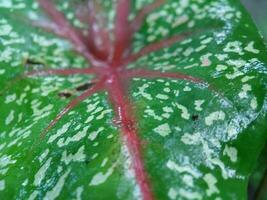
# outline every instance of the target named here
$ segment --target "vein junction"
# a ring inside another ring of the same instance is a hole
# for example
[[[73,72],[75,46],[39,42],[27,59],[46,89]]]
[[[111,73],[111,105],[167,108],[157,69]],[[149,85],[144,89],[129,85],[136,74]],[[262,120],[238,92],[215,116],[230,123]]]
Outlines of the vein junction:
[[[108,30],[104,28],[105,17],[97,17],[95,13],[102,8],[93,1],[88,1],[85,12],[80,12],[77,17],[89,24],[86,36],[82,30],[72,26],[61,12],[57,10],[51,0],[38,0],[41,7],[51,19],[50,23],[40,22],[34,22],[35,25],[66,39],[71,42],[74,50],[86,59],[90,67],[81,69],[76,68],[60,69],[53,69],[32,71],[25,74],[25,77],[55,75],[61,75],[65,76],[77,74],[90,75],[95,75],[94,84],[88,88],[79,96],[70,101],[50,123],[40,136],[44,137],[53,126],[67,113],[82,101],[94,94],[101,91],[107,91],[109,99],[116,113],[115,120],[119,126],[123,138],[132,157],[133,168],[137,182],[144,200],[153,200],[154,198],[149,179],[146,173],[142,157],[141,143],[138,135],[137,122],[133,113],[133,107],[127,93],[127,87],[129,80],[136,77],[143,78],[165,78],[186,80],[195,83],[205,83],[203,80],[186,74],[175,72],[164,72],[142,68],[134,69],[127,69],[128,64],[132,63],[144,56],[170,46],[187,38],[189,34],[187,33],[173,36],[150,44],[144,47],[138,53],[133,53],[131,45],[134,33],[138,31],[143,24],[144,20],[149,13],[162,6],[165,0],[157,0],[141,9],[132,21],[129,21],[131,2],[130,0],[117,0],[116,9],[115,25],[113,32],[113,41],[111,38]]]

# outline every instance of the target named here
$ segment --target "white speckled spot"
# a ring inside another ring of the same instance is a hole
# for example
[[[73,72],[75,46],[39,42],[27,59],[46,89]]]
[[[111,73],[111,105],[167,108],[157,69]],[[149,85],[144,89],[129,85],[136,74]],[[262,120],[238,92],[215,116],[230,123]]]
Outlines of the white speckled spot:
[[[48,142],[49,143],[53,142],[55,140],[62,135],[67,132],[71,124],[69,121],[68,123],[64,124],[62,128],[58,130],[56,134],[50,136]]]
[[[12,27],[8,24],[3,24],[1,25],[0,26],[0,36],[10,35],[9,34],[11,33],[12,29]]]
[[[205,118],[205,123],[207,126],[211,126],[214,122],[214,121],[223,120],[225,119],[225,113],[222,111],[217,111],[212,113],[208,116],[206,117]]]
[[[99,127],[98,130],[95,131],[89,134],[88,139],[92,141],[93,141],[97,138],[98,134],[104,130],[104,127]]]
[[[219,191],[216,185],[217,181],[217,180],[213,175],[209,173],[210,174],[205,174],[205,176],[203,178],[206,183],[207,183],[208,187],[207,191],[206,189],[207,196],[209,196],[209,197],[216,193],[219,193]]]
[[[195,49],[196,52],[200,52],[201,51],[207,47],[207,45],[202,45]]]
[[[71,137],[67,137],[67,138],[64,142],[64,138],[60,138],[57,143],[58,146],[60,147],[65,146],[72,142],[80,141],[82,138],[86,137],[87,133],[88,130],[90,126],[87,126],[85,127],[80,131],[76,134]]]
[[[154,131],[163,137],[164,137],[168,136],[171,132],[171,131],[170,127],[168,123],[167,123],[160,125],[152,130]]]
[[[110,109],[106,109],[108,110],[103,110],[100,115],[95,118],[98,120],[103,119],[104,118],[104,114],[105,115],[112,112],[112,110]]]
[[[85,147],[83,145],[82,148],[81,146],[75,154],[71,154],[71,152],[68,156],[67,150],[64,151],[61,158],[61,162],[63,162],[68,165],[71,162],[81,162],[85,160],[86,156],[84,152]]]
[[[245,48],[245,50],[252,53],[257,54],[260,52],[259,50],[254,48],[254,41],[250,42]]]
[[[35,175],[34,179],[34,183],[32,183],[36,186],[40,185],[40,184],[42,180],[45,176],[46,171],[47,171],[50,166],[52,158],[49,158],[38,171]]]
[[[209,157],[208,160],[209,158],[208,162],[211,166],[212,165],[211,169],[212,168],[213,169],[215,167],[212,166],[217,166],[219,167],[222,173],[222,177],[225,179],[232,178],[236,176],[236,171],[233,169],[226,167],[224,163],[218,158],[213,158]]]
[[[241,79],[241,80],[243,83],[255,78],[254,76],[246,76]]]
[[[1,145],[0,143],[0,152],[6,145],[6,143],[2,143]]]
[[[204,109],[201,107],[202,105],[205,101],[206,100],[195,100],[194,104],[195,106],[195,110],[200,111],[201,111]]]
[[[187,15],[184,15],[180,17],[176,19],[176,20],[172,25],[172,27],[176,27],[188,21],[188,19],[189,19]]]
[[[29,197],[28,200],[35,200],[38,194],[38,191],[33,191]]]
[[[190,117],[190,115],[186,107],[180,104],[176,103],[175,103],[178,109],[180,109],[182,112],[181,117],[188,120]]]
[[[184,197],[183,199],[192,200],[201,200],[203,199],[202,195],[198,192],[192,192],[191,190],[187,190],[182,188],[180,189],[179,190],[179,196]]]
[[[169,88],[164,88],[163,91],[167,93],[168,93],[172,90]]]
[[[164,107],[163,106],[163,111],[168,113],[172,113],[173,111],[172,107],[166,107],[168,106]]]
[[[218,71],[222,71],[227,69],[227,66],[225,65],[217,65],[216,70]]]
[[[81,186],[77,188],[76,191],[76,200],[82,200],[82,194],[84,190],[83,186]]]
[[[0,180],[0,191],[3,191],[5,188],[5,180]]]
[[[13,158],[9,155],[4,155],[0,157],[0,169],[5,167],[11,164],[15,164],[16,162],[16,160],[12,160],[11,158]]]
[[[175,200],[178,194],[178,193],[174,188],[170,188],[168,192],[168,195],[170,199]]]
[[[183,53],[183,55],[187,57],[191,55],[192,52],[194,52],[194,48],[190,47],[188,47]]]
[[[257,103],[257,99],[254,97],[253,97],[250,103],[251,108],[255,110],[257,109],[258,104]]]
[[[190,187],[194,187],[194,181],[192,176],[187,174],[185,174],[182,179],[185,184]]]
[[[241,48],[242,43],[238,41],[233,41],[235,42],[231,42],[227,43],[226,47],[224,48],[224,52],[232,52],[236,53],[240,55],[243,55],[244,54],[242,50],[242,46]]]
[[[0,55],[0,62],[6,62],[6,63],[11,61],[12,59],[12,54],[14,53],[14,49],[13,49],[8,46],[9,47],[4,48],[4,50],[1,50]]]
[[[102,184],[112,175],[114,168],[115,165],[114,165],[108,169],[106,173],[98,172],[100,173],[95,174],[90,183],[88,184],[91,186],[96,186]]]
[[[228,59],[228,55],[226,54],[216,54],[215,56],[221,61],[224,61],[227,57]]]
[[[235,78],[240,76],[243,75],[244,75],[244,73],[240,71],[236,70],[231,74],[229,73],[225,75],[227,79],[235,79]]]
[[[49,149],[46,149],[38,158],[39,162],[42,163],[44,159],[45,159],[49,152]]]
[[[5,121],[5,124],[8,125],[13,121],[14,117],[14,112],[15,114],[14,110],[11,110]]]
[[[28,177],[27,180],[26,178],[22,184],[22,186],[27,186],[29,182],[29,181]]]
[[[167,119],[171,116],[170,115],[169,113],[163,113],[162,116],[163,117]]]
[[[201,44],[206,44],[210,43],[213,39],[214,38],[211,37],[207,38],[201,41]]]
[[[251,91],[252,89],[250,85],[249,84],[245,84],[242,86],[242,90],[239,94],[239,96],[242,100],[244,98],[248,98],[248,94],[247,96],[248,91]]]
[[[185,144],[190,145],[194,144],[198,144],[200,143],[202,138],[201,137],[200,133],[198,132],[197,132],[193,134],[186,133],[181,137],[181,141]]]
[[[94,104],[89,104],[87,107],[87,112],[90,113],[97,108],[97,105],[101,102],[97,101],[99,102],[95,102]]]
[[[157,96],[156,94],[156,98],[163,100],[167,100],[169,97],[166,95],[162,94],[158,94]]]
[[[3,8],[18,9],[26,8],[24,7],[26,6],[25,3],[18,1],[19,2],[15,2],[17,1],[13,2],[10,0],[4,0],[0,1],[0,7]]]
[[[107,164],[108,160],[108,158],[104,158],[100,166],[103,167]]]
[[[140,95],[149,100],[152,100],[153,99],[151,95],[145,92],[145,88],[146,90],[149,86],[146,82],[144,85],[138,88],[139,92],[133,94],[133,96],[135,96]]]
[[[180,166],[173,161],[169,160],[168,161],[166,165],[170,170],[172,170],[176,171],[180,173],[185,173],[190,174],[194,177],[197,178],[201,177],[201,173],[196,169],[193,169],[191,165],[188,165]]]
[[[229,125],[227,128],[227,131],[229,138],[233,138],[237,136],[238,132],[238,131],[237,127],[233,125]]]
[[[93,120],[94,118],[94,116],[92,115],[90,115],[85,122],[87,124]]]
[[[54,105],[50,104],[45,106],[46,107],[38,108],[40,107],[42,102],[39,101],[35,99],[31,103],[31,107],[33,111],[33,116],[35,121],[37,121],[49,115],[51,110],[53,109]],[[21,100],[27,95],[25,93],[24,95],[20,97],[19,101],[16,102],[19,104],[21,104]]]
[[[240,67],[246,66],[244,65],[248,62],[242,59],[238,59],[234,60],[230,59],[231,60],[227,60],[227,64],[234,66],[237,68],[242,68]]]
[[[147,108],[144,112],[148,115],[159,121],[161,121],[163,118],[162,117],[157,115],[154,110]]]
[[[5,73],[5,69],[0,69],[0,75],[1,75]]]
[[[201,62],[201,66],[206,67],[210,66],[212,64],[210,58],[210,56],[213,54],[209,53],[200,57]]]
[[[237,149],[233,147],[228,147],[230,146],[226,145],[223,152],[223,155],[227,155],[230,159],[232,162],[236,162],[237,160]]]
[[[185,86],[183,90],[184,91],[191,91],[192,90],[189,86]]]
[[[44,198],[44,200],[53,200],[57,198],[60,194],[65,182],[65,180],[69,174],[70,172],[70,171],[69,169],[66,173],[61,176],[56,184],[53,188],[52,190],[47,192]]]

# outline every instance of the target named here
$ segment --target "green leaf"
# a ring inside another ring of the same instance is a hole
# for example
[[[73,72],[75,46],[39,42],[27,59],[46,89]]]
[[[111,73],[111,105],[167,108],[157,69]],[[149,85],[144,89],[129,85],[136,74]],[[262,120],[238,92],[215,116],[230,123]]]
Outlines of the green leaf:
[[[212,199],[221,200],[234,199],[241,200],[247,198],[247,188],[249,177],[255,166],[267,137],[266,119],[266,68],[267,62],[266,47],[246,11],[236,0],[169,0],[147,15],[143,25],[135,34],[132,43],[133,52],[137,52],[144,47],[154,42],[180,34],[187,36],[185,40],[174,43],[142,57],[128,65],[129,69],[143,69],[167,72],[183,73],[204,80],[207,85],[174,78],[134,78],[124,85],[128,90],[128,96],[133,106],[132,110],[137,123],[134,128],[142,146],[141,157],[154,199]],[[30,0],[0,0],[0,84],[1,88],[0,99],[0,193],[1,199],[133,199],[142,199],[144,194],[140,187],[139,175],[135,170],[135,152],[129,147],[131,142],[123,134],[121,122],[116,120],[116,107],[110,100],[110,94],[105,91],[96,93],[81,102],[65,115],[40,139],[40,135],[70,101],[83,93],[75,88],[94,80],[93,76],[83,75],[61,76],[31,76],[16,79],[31,70],[79,68],[86,68],[88,64],[84,58],[73,51],[73,45],[68,41],[45,31],[32,25],[32,21],[47,20],[47,16],[38,6],[37,2]],[[116,14],[114,1],[98,0],[101,8],[96,15],[107,17],[107,28],[111,34]],[[75,18],[75,6],[81,2],[77,0],[68,2],[62,0],[55,2],[57,6],[75,26],[80,27],[86,26]],[[154,1],[148,0],[132,1],[130,18],[136,15],[141,8]]]

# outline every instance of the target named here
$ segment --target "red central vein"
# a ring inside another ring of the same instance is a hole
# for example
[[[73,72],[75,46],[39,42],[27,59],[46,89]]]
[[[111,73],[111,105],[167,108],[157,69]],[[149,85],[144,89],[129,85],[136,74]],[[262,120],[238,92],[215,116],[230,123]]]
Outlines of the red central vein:
[[[156,0],[151,4],[142,9],[132,22],[128,21],[130,10],[130,0],[117,0],[116,15],[114,33],[114,39],[113,43],[109,37],[108,31],[104,29],[105,25],[97,23],[103,23],[104,19],[98,20],[95,15],[95,10],[96,6],[90,1],[87,8],[90,13],[83,16],[78,16],[82,19],[88,19],[89,26],[88,35],[83,35],[81,30],[72,27],[63,14],[57,10],[50,0],[39,0],[41,6],[53,21],[51,24],[37,22],[36,24],[57,35],[68,39],[72,44],[75,50],[85,57],[92,67],[80,69],[75,68],[65,69],[53,69],[34,71],[24,74],[28,76],[53,75],[93,74],[97,77],[94,85],[79,96],[75,98],[66,106],[61,111],[40,135],[44,137],[48,132],[65,114],[82,101],[95,93],[104,90],[108,92],[109,99],[115,111],[116,117],[123,139],[125,142],[132,158],[133,168],[137,182],[144,200],[153,200],[154,198],[149,179],[144,166],[141,141],[138,136],[138,128],[134,113],[132,104],[127,93],[127,85],[129,80],[135,77],[148,78],[164,78],[179,79],[197,83],[206,83],[198,78],[184,74],[175,72],[165,72],[143,69],[127,69],[127,64],[136,60],[150,53],[155,52],[163,48],[168,47],[177,42],[185,39],[185,35],[177,35],[146,46],[138,52],[134,54],[130,54],[131,50],[131,41],[134,33],[139,30],[144,20],[145,16],[164,3],[164,0]]]
[[[125,140],[131,156],[133,163],[133,167],[137,180],[139,186],[144,200],[154,200],[153,195],[151,191],[150,183],[145,170],[143,162],[141,149],[141,144],[140,140],[138,136],[137,123],[132,110],[132,105],[130,101],[127,96],[125,89],[123,86],[125,81],[121,80],[120,75],[116,74],[112,74],[110,78],[106,85],[107,90],[111,101],[115,109],[116,117],[116,121],[120,124],[122,135]]]

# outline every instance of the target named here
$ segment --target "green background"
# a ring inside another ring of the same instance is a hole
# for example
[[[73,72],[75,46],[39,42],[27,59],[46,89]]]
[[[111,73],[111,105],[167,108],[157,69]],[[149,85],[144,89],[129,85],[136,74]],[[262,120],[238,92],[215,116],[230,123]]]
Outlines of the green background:
[[[250,13],[255,22],[263,36],[266,42],[267,40],[267,1],[265,0],[241,0]]]

